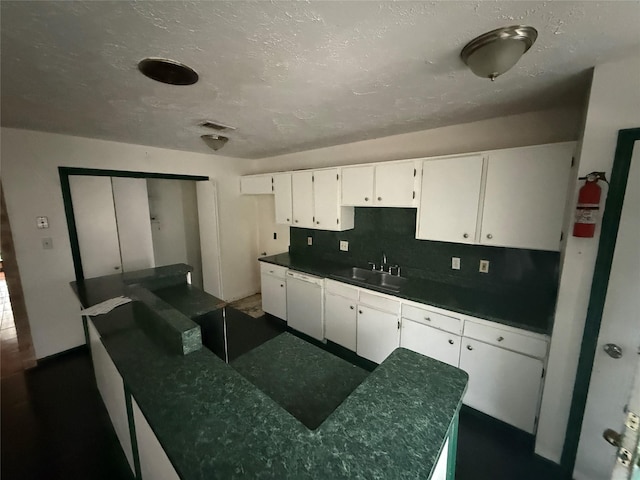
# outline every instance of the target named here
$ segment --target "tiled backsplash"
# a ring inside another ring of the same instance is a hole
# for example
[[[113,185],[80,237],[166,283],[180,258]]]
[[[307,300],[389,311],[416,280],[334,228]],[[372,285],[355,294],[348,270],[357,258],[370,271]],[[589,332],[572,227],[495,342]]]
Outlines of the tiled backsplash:
[[[400,265],[403,276],[407,276],[453,283],[472,288],[491,290],[500,289],[528,289],[544,293],[547,301],[556,295],[558,282],[560,253],[554,252],[471,245],[420,240],[415,239],[416,219],[416,209],[406,208],[363,208],[355,208],[355,229],[343,232],[335,232],[291,227],[290,233],[290,252],[293,257],[310,258],[338,263],[347,266],[359,266],[367,268],[367,262],[381,263],[382,251],[387,255],[389,265]],[[478,272],[480,259],[490,261],[489,273]],[[451,257],[459,257],[461,261],[461,270],[451,270]],[[349,251],[345,252],[338,250],[341,239],[349,242]],[[307,246],[307,236],[313,237],[313,246]]]

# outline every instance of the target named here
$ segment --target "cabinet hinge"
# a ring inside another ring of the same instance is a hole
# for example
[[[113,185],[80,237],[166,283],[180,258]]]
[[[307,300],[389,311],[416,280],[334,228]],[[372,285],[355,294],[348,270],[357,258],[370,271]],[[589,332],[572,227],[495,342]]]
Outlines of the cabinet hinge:
[[[312,219],[313,222],[315,222],[315,216],[313,216]]]
[[[273,185],[274,181],[274,177],[271,177],[271,182]]]
[[[537,427],[538,423],[538,416],[536,416],[534,420],[534,427]]]
[[[416,177],[417,173],[417,171],[414,167],[413,174],[413,176]]]
[[[316,181],[315,180],[315,178],[313,174],[312,176],[312,182]]]
[[[413,191],[413,193],[412,198],[415,199],[416,198],[415,191]]]
[[[339,174],[336,174],[336,179],[339,180]]]
[[[401,324],[399,320],[397,322],[397,329],[399,330],[401,326]]]
[[[337,224],[339,224],[339,218],[337,218]]]
[[[541,378],[544,378],[545,374],[545,370],[544,368],[542,369]]]
[[[575,157],[572,157],[571,162],[571,166],[572,168],[575,164]]]
[[[272,183],[271,190],[274,191],[274,186]]]
[[[563,240],[564,232],[561,232],[560,239],[561,242]]]

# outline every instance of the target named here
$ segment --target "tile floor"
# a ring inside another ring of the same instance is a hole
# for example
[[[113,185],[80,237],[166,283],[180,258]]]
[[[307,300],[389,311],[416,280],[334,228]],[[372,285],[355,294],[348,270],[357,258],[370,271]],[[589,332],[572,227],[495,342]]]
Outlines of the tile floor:
[[[50,479],[133,479],[131,473],[96,387],[88,349],[82,348],[45,362],[30,371],[16,373],[1,380],[1,442],[0,477],[13,480]],[[465,408],[461,414],[459,436],[456,480],[548,480],[561,479],[548,466],[535,459],[531,437],[498,424]]]

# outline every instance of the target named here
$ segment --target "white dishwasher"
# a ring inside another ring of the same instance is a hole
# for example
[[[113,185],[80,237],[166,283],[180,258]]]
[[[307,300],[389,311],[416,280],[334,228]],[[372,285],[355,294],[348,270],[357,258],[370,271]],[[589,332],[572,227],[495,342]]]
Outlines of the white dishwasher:
[[[288,326],[318,340],[324,340],[324,310],[323,306],[324,290],[324,278],[289,270],[286,275],[287,293],[287,320]]]

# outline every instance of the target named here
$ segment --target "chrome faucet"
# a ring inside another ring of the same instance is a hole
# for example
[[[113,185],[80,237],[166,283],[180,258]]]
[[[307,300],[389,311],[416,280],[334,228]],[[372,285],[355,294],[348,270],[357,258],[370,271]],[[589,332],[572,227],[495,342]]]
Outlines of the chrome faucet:
[[[380,271],[385,271],[385,267],[386,268],[388,263],[387,261],[387,257],[384,251],[382,253],[382,261],[380,267]]]

